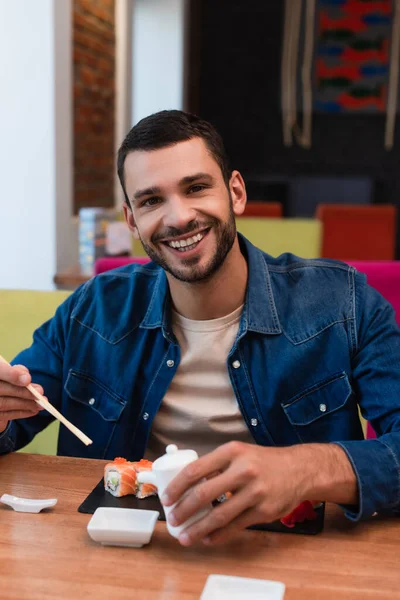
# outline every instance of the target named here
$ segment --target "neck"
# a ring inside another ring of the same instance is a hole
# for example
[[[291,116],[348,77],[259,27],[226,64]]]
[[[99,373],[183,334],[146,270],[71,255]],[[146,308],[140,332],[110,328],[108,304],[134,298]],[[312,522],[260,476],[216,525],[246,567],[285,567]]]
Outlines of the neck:
[[[237,237],[233,246],[220,269],[208,280],[195,283],[187,283],[179,281],[167,273],[173,306],[178,313],[187,318],[194,320],[209,320],[219,318],[231,313],[244,303],[247,283],[248,270],[247,263],[240,250]]]

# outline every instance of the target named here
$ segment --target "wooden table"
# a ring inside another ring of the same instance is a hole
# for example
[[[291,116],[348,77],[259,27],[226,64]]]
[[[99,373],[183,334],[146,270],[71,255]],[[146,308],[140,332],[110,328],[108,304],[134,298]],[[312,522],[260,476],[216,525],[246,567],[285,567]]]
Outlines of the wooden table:
[[[66,290],[73,290],[90,279],[94,275],[83,272],[79,265],[74,265],[62,271],[56,273],[53,280],[56,285],[57,289]]]
[[[104,462],[67,458],[49,457],[17,453],[0,457],[0,471],[1,493],[37,498],[58,497],[58,504],[50,511],[37,514],[18,513],[0,503],[0,600],[94,599],[198,600],[209,574],[214,573],[283,581],[287,585],[285,600],[338,600],[393,599],[400,598],[400,519],[383,520],[375,519],[355,526],[346,520],[338,507],[328,506],[325,531],[316,537],[262,532],[242,532],[235,541],[224,547],[214,548],[199,547],[183,548],[168,534],[164,523],[157,524],[151,544],[140,549],[103,547],[91,540],[85,530],[91,515],[77,513],[77,508],[102,476]]]

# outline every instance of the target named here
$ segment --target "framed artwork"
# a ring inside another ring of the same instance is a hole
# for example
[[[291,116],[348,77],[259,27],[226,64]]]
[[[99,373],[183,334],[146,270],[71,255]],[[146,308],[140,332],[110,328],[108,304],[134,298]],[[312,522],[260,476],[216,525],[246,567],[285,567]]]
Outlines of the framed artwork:
[[[285,14],[281,89],[284,145],[290,146],[296,141],[305,148],[310,148],[312,140],[312,115],[316,113],[337,114],[381,114],[386,116],[385,135],[385,148],[390,150],[393,146],[398,100],[400,55],[400,0],[285,0]],[[297,118],[302,114],[302,124]]]
[[[392,0],[371,1],[347,0],[319,0],[317,18],[314,110],[319,112],[338,113],[345,112],[386,113],[390,60],[390,46],[393,16]]]

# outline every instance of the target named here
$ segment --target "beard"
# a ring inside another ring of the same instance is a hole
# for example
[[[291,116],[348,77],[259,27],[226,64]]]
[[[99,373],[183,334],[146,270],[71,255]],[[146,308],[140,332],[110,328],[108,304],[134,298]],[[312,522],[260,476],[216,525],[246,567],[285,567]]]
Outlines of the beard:
[[[147,244],[142,238],[139,231],[139,237],[145,251],[149,258],[178,280],[187,283],[198,283],[206,281],[212,278],[215,273],[220,269],[231,249],[234,243],[237,232],[231,196],[229,193],[229,216],[227,222],[222,222],[218,219],[214,218],[209,218],[206,222],[202,223],[196,220],[190,222],[184,230],[180,230],[175,228],[169,228],[153,236],[151,241],[153,245]],[[199,265],[200,259],[198,256],[187,259],[181,258],[182,268],[176,266],[173,262],[169,262],[167,257],[156,249],[156,244],[158,240],[186,235],[198,230],[213,229],[216,237],[216,251],[205,266]]]

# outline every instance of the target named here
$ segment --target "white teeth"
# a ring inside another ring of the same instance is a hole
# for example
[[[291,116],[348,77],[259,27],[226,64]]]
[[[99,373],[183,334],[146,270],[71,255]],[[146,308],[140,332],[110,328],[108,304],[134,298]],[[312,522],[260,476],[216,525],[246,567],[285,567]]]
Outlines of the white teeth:
[[[175,249],[184,248],[188,246],[192,246],[194,244],[198,243],[204,237],[204,233],[200,233],[195,236],[190,237],[185,240],[176,241],[172,241],[168,242],[168,245]]]

